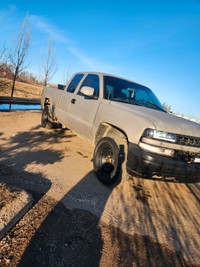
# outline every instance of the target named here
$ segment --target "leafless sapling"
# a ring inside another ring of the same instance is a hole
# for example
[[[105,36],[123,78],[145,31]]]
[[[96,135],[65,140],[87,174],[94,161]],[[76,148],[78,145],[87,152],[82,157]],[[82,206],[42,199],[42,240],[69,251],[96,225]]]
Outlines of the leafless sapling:
[[[4,48],[0,51],[0,90],[7,88],[9,85],[9,83],[7,79],[6,80],[7,69],[8,71],[8,66],[7,62],[8,58],[7,50],[8,49]]]
[[[12,53],[10,50],[9,54],[9,58],[10,62],[14,69],[13,81],[11,93],[11,97],[13,97],[15,87],[15,83],[18,76],[27,66],[26,62],[27,58],[28,51],[30,47],[31,43],[31,33],[32,29],[30,24],[28,21],[28,14],[27,14],[23,22],[21,27],[19,27],[19,30],[17,35],[14,41],[14,47]]]
[[[53,76],[57,70],[57,67],[55,63],[55,46],[53,49],[52,35],[50,35],[48,47],[47,54],[47,55],[48,56],[44,57],[43,49],[42,52],[42,63],[41,65],[44,78],[44,85],[46,86],[49,81]]]

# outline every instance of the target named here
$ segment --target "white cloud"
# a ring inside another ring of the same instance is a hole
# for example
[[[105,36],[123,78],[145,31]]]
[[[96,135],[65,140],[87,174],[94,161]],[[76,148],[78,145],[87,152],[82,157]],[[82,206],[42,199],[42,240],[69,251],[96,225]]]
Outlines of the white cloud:
[[[82,51],[77,48],[73,46],[68,46],[68,50],[79,59],[82,63],[83,64],[88,67],[95,70],[103,70],[107,69],[112,70],[114,69],[114,67],[106,64],[104,64],[97,62],[84,54]]]
[[[0,43],[5,40],[5,36],[7,36],[9,32],[13,30],[16,26],[16,21],[18,22],[17,18],[16,17],[16,10],[17,10],[16,6],[12,5],[9,5],[8,8],[4,9],[0,9],[0,22],[1,28],[0,26],[0,31],[2,35],[1,38]]]
[[[6,19],[13,15],[13,13],[15,13],[17,9],[18,8],[14,5],[10,5],[9,4],[8,9],[1,9],[0,12],[0,20]]]
[[[10,4],[9,7],[10,12],[15,12],[17,9],[18,8],[14,5]]]
[[[114,68],[115,67],[111,66],[97,62],[96,60],[89,57],[82,51],[77,46],[75,41],[67,37],[67,32],[59,29],[55,26],[48,22],[47,21],[44,17],[33,15],[31,15],[30,18],[31,23],[33,27],[34,27],[41,32],[49,34],[52,34],[53,38],[58,42],[65,44],[69,52],[81,61],[81,62],[84,66],[93,70],[100,70],[98,71],[105,70],[113,70]]]
[[[41,32],[49,34],[52,34],[54,38],[57,41],[62,43],[69,44],[71,43],[71,40],[66,37],[66,33],[63,32],[56,27],[47,22],[46,22],[44,18],[40,16],[31,15],[30,18],[31,24],[36,27],[35,28]]]

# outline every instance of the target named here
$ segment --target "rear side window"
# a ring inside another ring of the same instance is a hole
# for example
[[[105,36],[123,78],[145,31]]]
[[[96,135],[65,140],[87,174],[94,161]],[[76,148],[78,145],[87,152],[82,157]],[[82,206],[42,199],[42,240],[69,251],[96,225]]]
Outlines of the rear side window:
[[[67,89],[67,92],[73,93],[75,90],[80,81],[84,75],[85,74],[79,74],[75,75],[75,76],[70,83]]]
[[[95,90],[94,96],[98,97],[99,95],[99,76],[97,75],[92,74],[88,74],[84,81],[83,82],[80,89],[81,89],[84,85],[85,86],[93,87]],[[79,91],[78,95],[79,93],[80,95],[80,90]]]

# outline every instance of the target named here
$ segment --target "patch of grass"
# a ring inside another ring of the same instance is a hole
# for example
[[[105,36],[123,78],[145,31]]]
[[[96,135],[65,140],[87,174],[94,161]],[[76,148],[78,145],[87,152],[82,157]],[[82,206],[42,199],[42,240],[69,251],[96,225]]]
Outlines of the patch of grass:
[[[3,183],[0,183],[0,209],[8,203],[14,198],[16,197],[17,193],[16,191],[15,191],[11,188],[7,186]]]
[[[40,98],[42,93],[42,90],[44,86],[42,85],[29,84],[17,81],[16,81],[14,93],[14,97],[18,97],[33,98]],[[11,95],[12,81],[10,80],[6,80],[8,84],[8,86],[3,88],[0,88],[0,96],[9,96]],[[0,79],[1,81],[1,77]]]

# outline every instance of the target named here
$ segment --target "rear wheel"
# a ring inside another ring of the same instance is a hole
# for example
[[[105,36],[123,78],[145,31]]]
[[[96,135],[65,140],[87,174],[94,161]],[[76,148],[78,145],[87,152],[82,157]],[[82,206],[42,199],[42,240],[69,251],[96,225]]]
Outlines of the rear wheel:
[[[124,160],[125,156],[125,152],[115,141],[115,140],[109,137],[103,137],[97,144],[94,151],[94,155],[93,160],[94,168],[97,178],[104,184],[108,186],[115,185],[113,184],[118,184],[122,179],[122,164]]]
[[[52,128],[53,125],[52,124],[49,120],[49,109],[47,105],[46,105],[43,110],[42,113],[41,119],[41,123],[42,127],[46,128],[50,128],[48,129]]]

